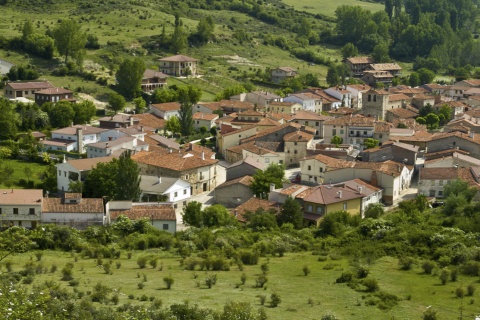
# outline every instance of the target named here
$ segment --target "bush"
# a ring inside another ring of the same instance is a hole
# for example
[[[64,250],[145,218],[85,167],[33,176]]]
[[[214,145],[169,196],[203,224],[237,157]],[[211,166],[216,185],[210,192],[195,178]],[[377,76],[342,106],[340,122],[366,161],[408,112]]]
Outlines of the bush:
[[[146,285],[142,282],[141,282],[137,284],[138,288],[138,289],[142,290],[145,286]]]
[[[347,283],[353,280],[353,274],[350,272],[343,272],[340,277],[336,279],[336,283]]]
[[[369,292],[374,292],[379,290],[379,286],[377,280],[372,278],[367,278],[362,280],[362,284],[366,287],[366,291]]]
[[[246,281],[247,277],[245,273],[242,273],[240,280],[241,280],[241,284],[244,285]]]
[[[450,279],[452,282],[456,282],[457,281],[458,273],[458,269],[454,268],[456,269],[452,269],[450,275]]]
[[[474,284],[469,284],[467,287],[467,295],[469,296],[473,296],[473,295],[475,291],[475,289],[476,289]]]
[[[251,250],[244,249],[239,251],[239,257],[243,264],[248,265],[255,265],[258,263],[259,255],[258,253]]]
[[[261,294],[259,295],[258,295],[260,302],[261,305],[263,306],[265,303],[266,299],[266,295]]]
[[[71,267],[69,266],[65,266],[62,270],[62,280],[65,281],[69,281],[73,279],[73,271]]]
[[[426,261],[422,263],[422,266],[421,266],[424,271],[425,274],[431,274],[436,265],[435,262],[431,261]]]
[[[401,270],[411,270],[412,267],[415,262],[415,261],[412,257],[408,257],[408,256],[406,257],[401,257],[399,260],[399,265]]]
[[[270,306],[272,307],[276,307],[280,304],[281,300],[280,296],[276,293],[272,293],[271,295],[271,299]]]
[[[434,309],[430,307],[428,307],[427,310],[424,311],[423,316],[423,320],[437,320],[437,311]]]
[[[171,289],[172,285],[173,285],[174,281],[173,277],[170,275],[171,276],[167,276],[163,278],[163,280],[165,284],[167,289]]]
[[[256,279],[256,287],[263,288],[264,286],[268,281],[268,277],[266,275],[263,274],[259,275]]]
[[[207,279],[206,277],[205,282],[206,286],[210,289],[212,286],[216,284],[217,279],[216,275],[210,275],[212,276],[207,276]]]
[[[137,259],[137,263],[140,269],[141,267],[141,269],[145,268],[148,260],[148,257],[146,256],[142,256]]]
[[[440,275],[439,277],[441,281],[442,285],[444,285],[446,284],[448,279],[450,275],[450,270],[447,269],[449,268],[443,268],[440,273]]]
[[[149,262],[150,266],[155,269],[157,266],[158,261],[156,257],[154,257],[150,259]]]
[[[39,251],[40,252],[36,252],[35,254],[37,261],[41,261],[41,260],[43,256],[43,252]]]
[[[357,268],[357,272],[356,277],[360,279],[366,278],[368,275],[370,270],[366,267],[364,266],[360,266]]]
[[[455,295],[456,293],[457,298],[463,298],[465,294],[465,291],[463,287],[460,287],[455,290]]]
[[[338,320],[338,318],[334,315],[330,313],[328,313],[324,315],[321,318],[321,320]]]
[[[302,270],[303,270],[304,275],[307,276],[310,274],[311,270],[309,266],[307,265],[305,265]]]

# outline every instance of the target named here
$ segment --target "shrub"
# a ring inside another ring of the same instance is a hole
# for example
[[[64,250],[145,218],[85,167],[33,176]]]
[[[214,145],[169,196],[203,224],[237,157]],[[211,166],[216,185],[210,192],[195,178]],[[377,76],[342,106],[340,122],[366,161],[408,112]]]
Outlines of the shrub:
[[[255,265],[258,263],[259,255],[259,254],[251,250],[244,249],[239,251],[239,257],[243,264],[248,265]]]
[[[456,268],[454,269],[452,269],[450,274],[450,278],[452,282],[456,282],[457,281],[458,273],[458,269]]]
[[[415,261],[412,257],[410,257],[406,256],[408,257],[401,257],[399,260],[399,265],[401,270],[411,270],[412,267]]]
[[[266,295],[261,294],[259,295],[258,295],[260,302],[261,305],[263,306],[265,303],[266,299]]]
[[[268,281],[268,277],[266,275],[263,274],[259,275],[256,279],[256,287],[263,288],[264,286]]]
[[[79,281],[77,280],[71,280],[70,282],[69,280],[69,285],[73,287],[77,286],[79,285]]]
[[[132,258],[133,253],[132,252],[128,252],[127,254],[127,258],[130,259]]]
[[[449,268],[443,268],[440,273],[440,275],[439,277],[441,281],[442,285],[444,285],[446,284],[448,279],[450,275],[450,270],[447,269]]]
[[[311,270],[309,266],[308,265],[304,265],[302,269],[305,276],[308,276],[310,274]]]
[[[205,282],[206,286],[210,289],[212,286],[216,284],[217,276],[215,275],[210,275],[212,276],[207,276],[207,279],[206,277]]]
[[[165,284],[167,289],[171,289],[172,285],[173,285],[174,281],[173,277],[170,275],[171,276],[167,276],[163,278],[163,280]]]
[[[144,282],[140,282],[137,284],[138,288],[138,289],[142,290],[145,286]]]
[[[43,256],[43,252],[39,251],[35,253],[35,254],[37,261],[41,261],[41,260]]]
[[[350,272],[343,272],[340,277],[336,279],[336,283],[344,283],[352,281],[353,277],[353,274]]]
[[[338,318],[334,315],[330,313],[328,313],[324,315],[321,318],[321,320],[337,320]]]
[[[141,269],[145,268],[148,260],[148,257],[146,256],[142,256],[137,259],[137,263],[140,269],[141,267]]]
[[[431,274],[436,265],[435,266],[435,262],[431,261],[426,261],[422,263],[422,266],[421,266],[424,271],[425,274]]]
[[[369,292],[374,292],[379,290],[379,286],[377,280],[372,278],[367,278],[362,280],[362,284],[366,287],[366,291]]]
[[[276,293],[272,293],[270,299],[271,299],[270,304],[271,307],[276,307],[280,304],[281,300],[280,296]]]
[[[455,290],[455,295],[456,293],[457,298],[463,298],[465,294],[465,291],[463,287],[460,287]]]
[[[100,283],[97,283],[94,287],[94,289],[91,295],[91,298],[92,302],[98,302],[102,303],[107,301],[107,298],[108,294],[111,290],[109,287]]]
[[[7,272],[12,272],[13,262],[11,261],[6,261],[5,264],[5,266],[7,270]]]
[[[121,263],[122,262],[118,261],[116,263],[116,268],[119,269],[120,269],[121,265]]]
[[[269,270],[268,262],[264,262],[266,263],[262,263],[261,266],[261,270],[265,275]]]
[[[33,275],[29,275],[23,279],[22,282],[24,284],[30,284],[34,281],[34,277]]]
[[[474,284],[469,284],[467,287],[467,295],[469,296],[473,296],[473,295],[475,291],[475,289],[476,289]]]
[[[357,268],[357,272],[356,277],[360,279],[365,278],[368,276],[370,270],[366,267],[364,266],[360,266]]]
[[[140,297],[140,301],[148,301],[148,296],[145,294],[144,294]]]
[[[55,273],[57,269],[57,266],[54,264],[53,264],[50,269],[51,274],[52,273]]]
[[[62,280],[65,281],[69,281],[73,279],[73,271],[71,267],[69,266],[65,266],[62,270]]]
[[[156,257],[152,258],[149,261],[149,265],[153,268],[155,269],[157,266],[158,261]]]
[[[106,274],[112,274],[111,268],[111,264],[109,263],[107,263],[103,265],[103,268]]]
[[[246,281],[247,277],[245,273],[242,273],[240,280],[241,280],[241,284],[244,285]]]
[[[119,301],[119,296],[120,295],[116,294],[112,296],[111,301],[114,305],[118,305]]]

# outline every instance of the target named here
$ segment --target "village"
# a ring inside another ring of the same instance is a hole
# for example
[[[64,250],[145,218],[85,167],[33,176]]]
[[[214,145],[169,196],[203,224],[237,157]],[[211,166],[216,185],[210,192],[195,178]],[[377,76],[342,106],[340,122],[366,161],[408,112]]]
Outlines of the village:
[[[0,195],[1,227],[18,226],[32,228],[47,223],[66,225],[81,229],[94,225],[113,224],[122,214],[131,219],[148,219],[155,228],[173,233],[187,227],[182,219],[183,209],[192,201],[199,201],[204,207],[214,204],[224,205],[240,223],[249,223],[244,215],[261,209],[278,211],[290,196],[301,205],[305,226],[317,225],[326,214],[341,210],[363,217],[368,205],[379,205],[388,210],[403,200],[420,195],[426,196],[432,205],[442,203],[443,189],[447,183],[460,179],[479,190],[480,184],[480,80],[462,80],[449,85],[431,83],[412,88],[404,85],[392,86],[392,79],[401,74],[401,68],[397,63],[376,64],[370,57],[351,57],[344,60],[353,75],[365,83],[322,88],[312,87],[282,96],[266,91],[245,92],[217,102],[196,102],[192,108],[194,129],[212,132],[209,145],[195,141],[180,144],[164,126],[171,117],[179,117],[180,102],[150,103],[145,113],[123,112],[97,119],[94,124],[77,124],[53,130],[48,137],[41,132],[31,132],[44,152],[57,151],[57,194],[48,194],[39,189],[3,189]],[[103,198],[89,198],[71,189],[72,183],[84,182],[90,171],[101,163],[107,163],[128,150],[141,172],[140,201],[107,201]],[[3,88],[4,97],[17,102],[42,104],[46,102],[77,101],[73,91],[56,87],[47,81],[9,82]],[[167,86],[167,77],[200,76],[197,59],[181,55],[159,59],[159,71],[146,69],[140,86],[145,93]],[[282,186],[271,184],[265,194],[255,194],[251,187],[256,172],[265,170],[271,165],[286,168]],[[289,67],[279,67],[271,71],[271,82],[278,83],[297,77],[297,71]],[[71,157],[72,152],[84,157]]]

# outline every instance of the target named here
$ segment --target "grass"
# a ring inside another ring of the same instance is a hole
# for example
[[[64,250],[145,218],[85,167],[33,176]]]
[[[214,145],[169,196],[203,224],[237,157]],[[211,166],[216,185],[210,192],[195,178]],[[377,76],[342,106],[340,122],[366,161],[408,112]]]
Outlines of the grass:
[[[19,160],[5,159],[0,162],[3,166],[7,165],[12,167],[14,169],[13,178],[12,176],[13,185],[9,188],[19,189],[24,188],[18,185],[18,181],[21,179],[27,180],[24,169],[27,167],[31,169],[32,173],[30,179],[36,183],[34,184],[40,183],[40,176],[45,170],[47,166],[43,164],[27,162]],[[0,188],[8,188],[4,184],[0,183]]]
[[[292,6],[295,10],[308,12],[314,14],[320,13],[331,17],[335,17],[335,11],[337,7],[342,5],[359,6],[365,9],[369,10],[373,12],[379,11],[384,9],[384,5],[380,3],[363,1],[357,0],[339,0],[335,1],[329,0],[320,1],[312,0],[281,0],[286,4]]]
[[[338,260],[317,261],[318,256],[307,253],[290,253],[281,258],[269,258],[268,281],[263,289],[254,287],[256,277],[261,273],[260,264],[267,262],[267,258],[262,258],[257,266],[245,266],[242,272],[234,265],[230,271],[184,271],[179,262],[180,258],[173,256],[168,252],[154,251],[150,252],[134,252],[132,259],[127,259],[124,251],[120,259],[114,260],[112,267],[113,274],[107,276],[102,267],[97,266],[96,259],[79,259],[74,264],[73,277],[80,282],[77,290],[85,292],[92,290],[93,286],[99,282],[120,292],[120,304],[131,302],[135,304],[142,303],[137,299],[143,294],[162,300],[164,307],[187,300],[196,302],[199,306],[220,310],[227,301],[245,301],[256,307],[260,307],[259,295],[267,295],[266,305],[268,307],[271,293],[277,292],[283,301],[277,308],[266,308],[270,319],[317,319],[329,311],[342,319],[394,319],[401,313],[402,319],[419,319],[426,307],[430,305],[437,310],[439,319],[453,319],[458,317],[461,300],[455,297],[455,289],[462,285],[466,288],[469,283],[476,282],[477,278],[461,276],[457,282],[448,282],[445,286],[441,285],[438,276],[425,275],[418,269],[407,271],[399,271],[397,259],[385,257],[372,265],[369,277],[377,279],[381,290],[397,295],[400,301],[393,309],[382,310],[376,306],[367,306],[365,302],[370,299],[370,294],[360,290],[353,290],[345,284],[336,284],[335,280],[343,272],[351,270],[346,259]],[[75,261],[70,253],[46,251],[41,262],[48,269],[55,263],[60,271],[66,263]],[[147,264],[146,269],[140,269],[136,262],[138,257],[145,254],[156,254],[159,258],[157,269],[153,269]],[[49,280],[60,282],[63,286],[68,287],[68,282],[60,281],[61,275],[59,270],[55,274],[49,273],[36,275],[33,285]],[[34,253],[26,253],[12,258],[14,271],[19,271],[25,263],[31,259],[35,260]],[[477,303],[470,304],[471,297],[465,297],[463,303],[463,315],[471,319],[478,308]],[[210,289],[205,286],[205,277],[213,274],[217,275],[217,284]],[[171,290],[165,290],[164,277],[170,275],[174,278],[174,283]],[[240,279],[243,272],[248,276],[245,285],[241,285]],[[306,264],[312,272],[306,277],[302,270]],[[142,290],[137,284],[143,281],[145,275],[147,279]],[[121,269],[116,269],[115,262],[121,261]],[[135,295],[135,300],[129,300],[129,294]],[[329,264],[334,266],[328,270],[323,269]],[[412,299],[405,299],[410,294]]]

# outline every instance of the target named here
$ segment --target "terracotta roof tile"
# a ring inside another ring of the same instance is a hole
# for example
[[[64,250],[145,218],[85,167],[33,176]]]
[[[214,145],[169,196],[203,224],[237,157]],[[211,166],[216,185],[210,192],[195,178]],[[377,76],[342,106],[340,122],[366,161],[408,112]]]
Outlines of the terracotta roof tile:
[[[43,193],[42,189],[0,189],[0,204],[5,205],[11,205],[15,204],[22,205],[37,204],[41,204],[43,197]]]
[[[324,122],[324,125],[333,125],[364,126],[369,126],[373,127],[375,123],[375,118],[371,117],[368,117],[358,114],[350,116],[345,116],[334,118],[329,119]]]
[[[313,135],[311,134],[299,131],[297,131],[295,132],[289,133],[284,135],[283,140],[286,142],[308,142],[312,140],[313,139]]]
[[[400,94],[392,94],[388,96],[388,98],[389,102],[398,101],[407,100],[411,100],[412,98],[402,93],[398,93]]]
[[[240,206],[236,207],[233,211],[236,215],[237,220],[242,222],[246,222],[244,215],[248,212],[255,213],[258,209],[262,208],[266,211],[270,211],[272,209],[279,212],[279,206],[275,203],[267,200],[261,199],[254,197],[252,197]]]
[[[150,204],[148,205],[132,205],[131,209],[123,210],[110,210],[110,216],[112,220],[116,220],[119,216],[123,215],[127,216],[131,220],[136,220],[144,218],[155,220],[159,220],[176,221],[175,209],[172,204]]]
[[[158,116],[151,113],[145,113],[143,114],[137,114],[136,113],[135,118],[139,120],[138,126],[144,126],[156,129],[164,128],[165,126],[165,120]]]
[[[212,121],[220,117],[219,116],[218,114],[213,114],[198,112],[197,112],[193,115],[193,119],[196,120],[203,120]]]
[[[82,198],[79,203],[64,203],[64,200],[60,198],[45,198],[43,204],[42,208],[42,212],[47,213],[98,213],[103,214],[104,212],[103,199],[99,198]]]
[[[131,157],[135,162],[168,169],[175,171],[182,171],[202,167],[215,165],[219,160],[209,158],[209,157],[206,153],[203,160],[202,157],[201,152],[182,150],[182,153],[174,152],[165,154],[157,152],[147,152],[143,151],[136,154]]]
[[[348,200],[363,198],[366,195],[353,190],[349,188],[332,186],[328,185],[322,185],[315,188],[314,191],[304,198],[302,199],[306,202],[308,202],[327,205],[330,204],[342,202]]]
[[[217,189],[233,185],[238,183],[248,187],[250,187],[254,177],[247,175],[231,180],[227,181],[217,186],[216,189]]]
[[[150,106],[161,111],[171,111],[180,110],[181,104],[177,102],[169,102],[167,103],[153,104]]]
[[[352,64],[370,64],[374,63],[374,62],[373,58],[367,56],[364,56],[360,57],[350,57],[345,60],[349,62]]]
[[[10,82],[5,85],[9,86],[16,90],[23,90],[28,89],[39,90],[48,88],[52,88],[55,86],[54,85],[47,81],[39,81],[35,82]]]

